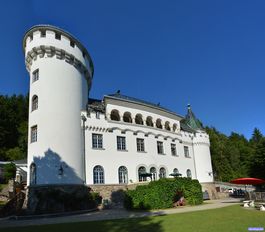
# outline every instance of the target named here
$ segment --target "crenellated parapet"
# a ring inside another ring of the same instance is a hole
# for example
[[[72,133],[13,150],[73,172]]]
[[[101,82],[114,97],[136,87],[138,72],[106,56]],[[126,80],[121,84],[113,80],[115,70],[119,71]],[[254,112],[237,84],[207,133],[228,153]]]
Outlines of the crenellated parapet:
[[[86,78],[89,88],[91,85],[91,81],[93,77],[94,68],[92,60],[89,54],[84,46],[73,36],[69,33],[56,27],[48,25],[38,25],[31,28],[25,35],[23,42],[23,48],[25,52],[25,61],[27,70],[30,72],[33,62],[39,59],[51,58],[55,57],[57,59],[64,61],[73,66]]]
[[[196,145],[203,145],[210,146],[209,135],[207,133],[203,132],[198,132],[194,134],[193,140],[193,144]]]

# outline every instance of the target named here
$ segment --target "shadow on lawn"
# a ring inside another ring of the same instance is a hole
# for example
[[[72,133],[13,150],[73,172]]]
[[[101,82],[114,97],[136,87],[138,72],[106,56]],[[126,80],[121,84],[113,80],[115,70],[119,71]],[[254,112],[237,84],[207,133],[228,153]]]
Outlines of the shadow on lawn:
[[[162,232],[163,230],[160,221],[155,220],[151,217],[144,217],[140,218],[127,219],[113,220],[103,221],[99,222],[99,221],[95,222],[83,223],[72,227],[78,230],[75,231],[86,231],[85,228],[89,229],[90,231],[105,232],[124,232],[122,231],[131,232],[144,232],[148,231],[155,232]],[[64,232],[68,230],[65,228]],[[69,224],[68,227],[69,229]]]
[[[16,227],[4,228],[6,232],[48,232],[46,231],[52,232],[56,232],[60,231],[67,232],[98,232],[152,232],[162,232],[164,231],[161,224],[160,220],[154,220],[154,217],[143,217],[141,218],[124,219],[112,220],[101,221],[81,222],[67,223],[63,224],[43,225],[38,225],[22,227]]]

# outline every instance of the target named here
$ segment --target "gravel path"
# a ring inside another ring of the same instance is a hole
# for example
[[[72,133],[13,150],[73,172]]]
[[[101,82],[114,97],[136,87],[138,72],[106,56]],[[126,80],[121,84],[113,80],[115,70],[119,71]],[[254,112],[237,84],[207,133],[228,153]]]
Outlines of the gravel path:
[[[96,221],[103,220],[111,220],[125,218],[134,218],[150,216],[155,216],[182,213],[198,211],[211,209],[220,208],[240,203],[240,200],[234,199],[224,199],[220,200],[209,200],[204,204],[196,206],[189,206],[181,207],[170,209],[158,210],[147,212],[140,212],[128,211],[124,209],[117,209],[101,210],[87,213],[72,215],[53,215],[53,217],[49,216],[35,217],[34,216],[28,217],[19,217],[16,219],[4,218],[0,219],[0,228],[9,227],[13,227],[35,225],[54,224],[76,222]]]

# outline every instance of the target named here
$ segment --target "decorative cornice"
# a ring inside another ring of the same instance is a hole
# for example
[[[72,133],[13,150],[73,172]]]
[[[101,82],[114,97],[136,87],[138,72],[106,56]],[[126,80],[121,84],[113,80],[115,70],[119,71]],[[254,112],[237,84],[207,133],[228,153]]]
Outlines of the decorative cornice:
[[[107,129],[108,132],[113,132],[114,130],[118,130],[124,133],[128,132],[132,132],[135,136],[136,135],[139,133],[145,134],[143,135],[146,136],[153,135],[155,137],[162,137],[164,139],[171,139],[175,141],[180,141],[178,142],[182,143],[182,140],[181,139],[177,137],[160,134],[161,133],[157,134],[152,132],[145,132],[141,130],[124,129],[119,127],[112,127]]]
[[[108,129],[103,127],[93,126],[86,126],[86,128],[85,129],[90,131],[103,132],[108,132]]]
[[[195,142],[192,144],[197,145],[205,145],[209,147],[210,147],[210,144],[206,142]]]
[[[69,64],[74,66],[77,70],[84,74],[85,77],[88,82],[88,83],[90,87],[92,75],[88,70],[84,64],[73,55],[69,53],[62,49],[57,48],[53,46],[46,46],[42,45],[37,47],[32,48],[32,50],[28,52],[27,53],[25,60],[27,70],[30,72],[32,63],[34,61],[38,58],[42,58],[46,55],[50,58],[54,56],[58,59],[63,60]]]
[[[191,142],[186,141],[182,140],[183,145],[193,145],[193,143]]]

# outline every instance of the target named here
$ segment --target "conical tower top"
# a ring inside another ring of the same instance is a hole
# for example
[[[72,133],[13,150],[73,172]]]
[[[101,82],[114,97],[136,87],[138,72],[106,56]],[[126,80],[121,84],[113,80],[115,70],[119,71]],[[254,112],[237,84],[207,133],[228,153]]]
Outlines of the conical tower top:
[[[200,122],[196,117],[194,113],[192,111],[191,106],[189,103],[187,106],[187,114],[185,118],[185,121],[187,125],[191,128],[195,130],[201,130],[202,128],[202,126]]]

